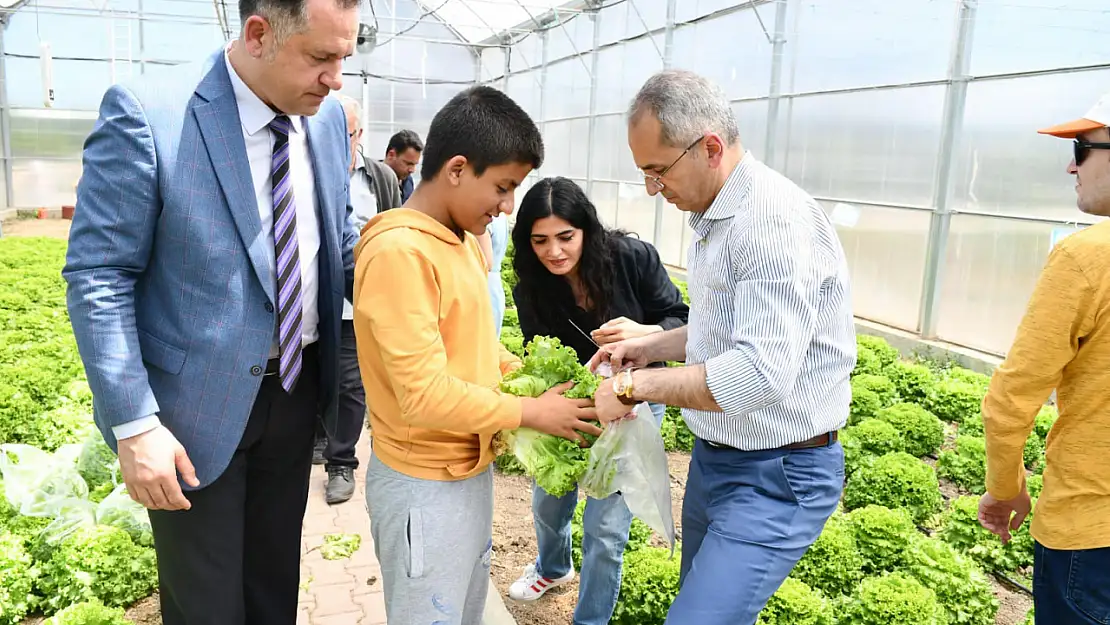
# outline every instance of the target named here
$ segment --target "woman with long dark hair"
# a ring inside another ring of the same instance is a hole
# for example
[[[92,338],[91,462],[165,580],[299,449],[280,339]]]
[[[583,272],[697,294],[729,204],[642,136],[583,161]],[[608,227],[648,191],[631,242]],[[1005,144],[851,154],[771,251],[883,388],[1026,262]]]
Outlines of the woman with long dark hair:
[[[519,281],[513,292],[525,341],[539,335],[556,337],[575,349],[581,362],[587,364],[599,345],[680,327],[687,322],[689,312],[677,287],[672,283],[654,246],[603,226],[592,203],[576,183],[563,177],[541,179],[523,198],[512,234],[515,250],[514,265]],[[610,621],[619,592],[622,555],[627,542],[632,517],[619,493],[603,500],[588,499],[584,515],[581,581],[574,625],[603,625]],[[571,521],[577,502],[577,489],[558,499],[533,486],[533,508],[539,557],[510,588],[510,598],[519,601],[536,601],[549,589],[575,579],[571,555]],[[657,426],[662,422],[665,406],[651,405]]]

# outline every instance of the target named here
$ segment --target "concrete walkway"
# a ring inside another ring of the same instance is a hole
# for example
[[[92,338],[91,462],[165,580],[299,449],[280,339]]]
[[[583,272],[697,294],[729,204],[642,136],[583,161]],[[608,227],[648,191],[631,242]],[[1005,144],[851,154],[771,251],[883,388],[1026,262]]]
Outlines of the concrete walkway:
[[[359,443],[357,453],[361,465],[356,474],[356,492],[351,500],[337,506],[328,506],[323,499],[327,476],[323,466],[314,466],[306,515],[303,529],[301,587],[299,602],[298,625],[386,625],[386,618],[380,569],[375,557],[365,502],[365,464],[369,457],[369,434],[364,431]],[[361,546],[348,560],[325,560],[319,551],[326,534],[359,534],[362,538]],[[515,625],[495,587],[491,584],[482,625]]]

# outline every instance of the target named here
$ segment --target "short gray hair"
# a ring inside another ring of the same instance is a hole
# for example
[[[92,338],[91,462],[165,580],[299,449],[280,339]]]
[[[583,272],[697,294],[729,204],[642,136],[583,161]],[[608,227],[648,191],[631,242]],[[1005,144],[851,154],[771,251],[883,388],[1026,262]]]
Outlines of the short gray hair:
[[[353,113],[359,124],[361,127],[362,109],[362,105],[358,100],[346,94],[341,93],[337,93],[336,96],[344,109],[345,113],[349,111]]]
[[[628,123],[633,125],[645,113],[650,112],[659,120],[661,128],[661,142],[672,147],[684,148],[707,132],[718,133],[730,147],[739,141],[739,133],[736,121],[727,98],[718,86],[704,77],[686,70],[665,70],[650,77],[635,96],[627,111]]]

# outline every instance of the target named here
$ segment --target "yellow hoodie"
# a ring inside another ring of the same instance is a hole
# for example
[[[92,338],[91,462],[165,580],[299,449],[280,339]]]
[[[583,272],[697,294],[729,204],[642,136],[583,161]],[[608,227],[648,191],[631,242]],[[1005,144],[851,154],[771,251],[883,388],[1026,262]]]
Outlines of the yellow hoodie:
[[[412,209],[398,208],[379,214],[367,223],[355,251],[354,319],[359,363],[368,405],[374,454],[388,467],[415,478],[444,481],[461,480],[482,472],[493,459],[491,439],[499,430],[519,427],[522,409],[520,398],[500,394],[498,387],[502,375],[520,362],[501,345],[494,329],[485,261],[475,237],[468,233],[463,240],[433,218]]]

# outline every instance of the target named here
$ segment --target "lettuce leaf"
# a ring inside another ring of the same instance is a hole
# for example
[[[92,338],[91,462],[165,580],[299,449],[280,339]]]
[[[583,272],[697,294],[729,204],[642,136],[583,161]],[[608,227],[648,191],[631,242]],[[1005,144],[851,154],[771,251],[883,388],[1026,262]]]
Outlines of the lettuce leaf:
[[[583,448],[573,441],[526,428],[500,432],[494,442],[495,452],[513,454],[525,470],[526,474],[536,480],[537,485],[553,496],[560,497],[573,490],[586,469],[589,456],[589,448]],[[580,364],[574,349],[563,345],[558,338],[539,336],[527,345],[522,367],[505,376],[500,385],[502,392],[523,397],[537,397],[553,387],[568,381],[576,383],[563,395],[569,398],[592,398],[601,378]],[[592,444],[596,437],[583,434],[588,443]]]

